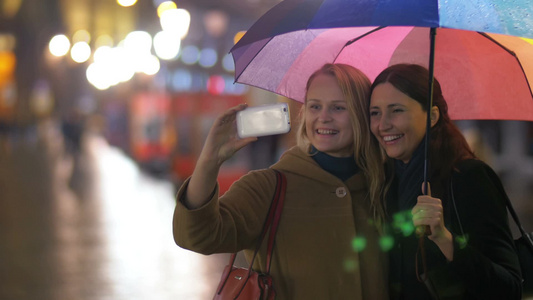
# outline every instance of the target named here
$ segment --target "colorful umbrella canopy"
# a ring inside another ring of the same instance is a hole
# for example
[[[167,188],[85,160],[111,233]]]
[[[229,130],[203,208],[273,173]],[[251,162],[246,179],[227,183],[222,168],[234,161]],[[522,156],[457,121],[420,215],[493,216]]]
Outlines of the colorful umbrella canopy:
[[[327,62],[347,63],[359,68],[373,80],[378,73],[389,65],[403,62],[420,64],[429,67],[430,55],[430,28],[438,28],[435,39],[434,74],[441,84],[450,109],[450,116],[455,119],[476,119],[533,120],[533,98],[530,84],[533,80],[533,40],[521,37],[533,38],[533,6],[525,0],[518,1],[502,0],[455,1],[419,0],[397,1],[379,0],[285,0],[269,11],[254,24],[231,51],[236,65],[236,81],[268,90],[299,101],[303,101],[307,79],[312,72]]]

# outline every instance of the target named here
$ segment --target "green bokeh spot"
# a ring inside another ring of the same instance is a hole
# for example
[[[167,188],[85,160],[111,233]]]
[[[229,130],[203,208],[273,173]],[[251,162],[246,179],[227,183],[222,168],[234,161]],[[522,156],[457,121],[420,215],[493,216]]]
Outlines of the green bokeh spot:
[[[404,236],[408,236],[412,235],[415,229],[415,228],[412,222],[408,221],[410,222],[404,222],[401,226],[401,230]]]
[[[397,213],[393,215],[393,223],[395,224],[400,223],[404,221],[404,218],[402,213]]]
[[[391,250],[393,248],[394,244],[394,239],[392,236],[386,235],[388,236],[382,236],[379,241],[379,243],[380,247],[383,252],[387,252]]]
[[[458,237],[457,235],[455,239],[461,249],[463,249],[467,246],[468,242],[468,235],[459,235]]]
[[[364,237],[355,237],[352,241],[352,248],[355,252],[359,252],[363,251],[366,247],[367,241]]]
[[[352,272],[356,271],[359,267],[359,262],[353,259],[348,259],[346,260],[345,260],[343,265],[344,271],[348,272]]]
[[[408,211],[399,212],[393,215],[393,225],[392,223],[393,229],[397,232],[401,232],[404,236],[408,236],[412,235],[415,229],[415,228],[412,222],[412,216],[411,211],[407,210]]]

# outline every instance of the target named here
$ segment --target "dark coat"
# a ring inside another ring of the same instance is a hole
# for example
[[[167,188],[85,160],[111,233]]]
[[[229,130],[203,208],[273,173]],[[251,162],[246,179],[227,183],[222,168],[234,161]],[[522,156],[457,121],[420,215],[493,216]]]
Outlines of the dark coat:
[[[505,200],[506,195],[499,178],[491,168],[481,161],[471,159],[459,162],[452,176],[453,195],[456,205],[456,211],[452,204],[449,180],[441,184],[448,189],[442,197],[445,225],[454,237],[454,256],[452,262],[448,262],[437,246],[426,238],[424,242],[426,251],[427,271],[433,286],[441,295],[448,295],[440,299],[521,299],[520,269],[518,259],[514,251],[513,238],[510,230]],[[395,231],[395,244],[390,253],[390,281],[391,299],[433,299],[425,285],[417,280],[415,270],[415,258],[419,240],[414,233]],[[394,205],[389,205],[388,214],[395,217],[397,224],[403,217],[404,227],[409,214],[404,214]],[[419,273],[423,273],[420,256],[418,257]],[[462,227],[462,231],[459,224],[457,213]],[[398,188],[393,185],[393,192]]]

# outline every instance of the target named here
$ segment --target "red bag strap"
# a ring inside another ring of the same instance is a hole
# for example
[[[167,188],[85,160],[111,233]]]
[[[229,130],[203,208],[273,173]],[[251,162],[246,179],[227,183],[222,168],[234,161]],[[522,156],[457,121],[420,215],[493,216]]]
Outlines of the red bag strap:
[[[242,283],[241,292],[251,275],[253,263],[268,230],[271,226],[267,250],[267,260],[266,273],[270,273],[270,268],[274,243],[276,233],[280,219],[284,201],[286,189],[286,178],[284,174],[277,170],[273,169],[276,173],[276,180],[277,180],[275,193],[272,200],[267,217],[263,226],[263,229],[258,241],[255,251],[250,263],[246,280]],[[233,253],[230,258],[229,264],[230,270],[226,275],[224,279],[224,283],[217,289],[217,294],[220,294],[229,277],[235,261],[237,253]]]
[[[280,219],[284,201],[286,189],[286,178],[284,174],[277,170],[273,169],[276,173],[276,180],[277,178],[276,189],[266,219],[253,256],[250,262],[249,271],[249,276],[251,273],[253,263],[267,232],[271,227],[267,249],[267,261],[266,272],[269,274],[275,237]],[[237,253],[233,253],[230,258],[229,265],[233,265],[236,258]]]
[[[277,195],[277,201],[272,225],[270,230],[267,251],[267,258],[266,273],[269,273],[270,271],[272,256],[273,249],[275,241],[275,235],[276,235],[283,208],[285,198],[286,190],[286,184],[287,186],[286,178],[284,174],[276,170],[278,177],[278,188],[276,189]]]

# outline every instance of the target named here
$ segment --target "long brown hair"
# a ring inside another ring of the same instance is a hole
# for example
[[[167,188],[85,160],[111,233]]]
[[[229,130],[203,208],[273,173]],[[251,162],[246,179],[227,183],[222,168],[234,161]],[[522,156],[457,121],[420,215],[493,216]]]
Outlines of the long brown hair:
[[[359,70],[349,65],[343,64],[326,64],[311,75],[307,83],[306,90],[307,92],[314,78],[319,75],[329,75],[334,77],[337,81],[344,95],[351,118],[351,124],[353,131],[353,138],[354,142],[353,147],[355,161],[366,177],[369,187],[369,194],[371,206],[376,220],[378,221],[382,220],[384,213],[382,202],[383,196],[382,192],[385,181],[385,175],[380,155],[379,144],[372,136],[369,125],[369,118],[368,114],[369,106],[370,87],[371,83],[367,76]],[[306,153],[310,153],[311,145],[306,132],[305,119],[305,113],[306,105],[303,105],[300,112],[300,120],[297,135],[297,145]]]
[[[457,162],[469,158],[475,158],[474,154],[463,135],[457,127],[451,120],[448,114],[448,106],[443,96],[441,86],[435,78],[433,90],[433,106],[437,106],[439,110],[439,118],[437,122],[430,130],[429,143],[429,156],[430,160],[429,179],[430,180],[433,194],[442,195],[445,182],[450,175]],[[400,91],[421,104],[423,111],[427,112],[428,108],[429,82],[429,72],[426,68],[419,65],[411,64],[397,64],[389,67],[382,71],[376,78],[371,87],[372,92],[377,85],[388,82]]]

